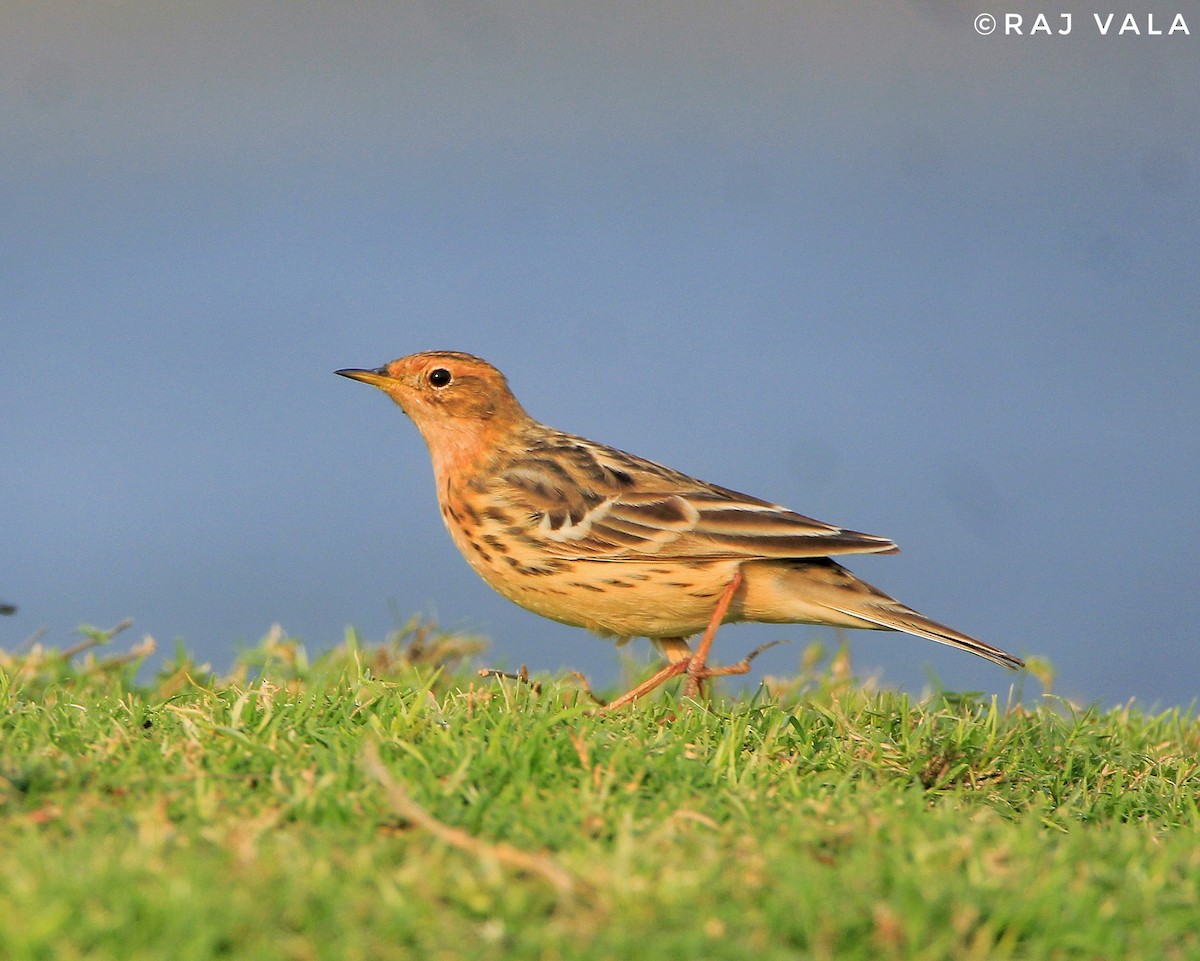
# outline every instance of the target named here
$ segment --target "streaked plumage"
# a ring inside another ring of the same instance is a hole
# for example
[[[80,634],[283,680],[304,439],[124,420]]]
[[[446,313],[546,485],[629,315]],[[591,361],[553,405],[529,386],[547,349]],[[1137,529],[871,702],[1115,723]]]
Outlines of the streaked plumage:
[[[443,518],[457,546],[480,576],[503,596],[538,614],[613,637],[650,637],[673,663],[688,659],[687,638],[707,628],[718,600],[740,570],[742,576],[722,621],[795,622],[902,631],[967,650],[1007,667],[1022,667],[1021,659],[929,619],[855,577],[831,558],[844,554],[897,552],[893,541],[817,521],[760,499],[707,483],[645,459],[549,428],[532,419],[514,398],[502,374],[485,361],[465,353],[432,351],[404,357],[376,370],[342,370],[337,373],[380,387],[409,415],[423,435],[431,455]]]

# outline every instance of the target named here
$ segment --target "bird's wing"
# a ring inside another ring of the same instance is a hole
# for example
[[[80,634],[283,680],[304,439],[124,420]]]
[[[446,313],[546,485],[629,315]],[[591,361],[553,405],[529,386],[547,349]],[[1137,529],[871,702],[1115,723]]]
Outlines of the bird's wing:
[[[890,540],[825,524],[778,506],[730,497],[715,496],[706,491],[683,491],[679,492],[629,493],[608,498],[587,512],[576,522],[555,527],[548,515],[538,522],[538,532],[553,552],[580,557],[601,557],[615,560],[639,557],[714,559],[723,558],[787,558],[822,557],[836,554],[893,552],[898,549]]]
[[[669,559],[804,558],[856,553],[891,553],[898,550],[891,540],[816,521],[775,504],[706,483],[620,451],[571,438],[571,446],[529,452],[502,472],[496,493],[511,508],[516,508],[526,521],[525,533],[549,553],[564,559],[626,560]]]

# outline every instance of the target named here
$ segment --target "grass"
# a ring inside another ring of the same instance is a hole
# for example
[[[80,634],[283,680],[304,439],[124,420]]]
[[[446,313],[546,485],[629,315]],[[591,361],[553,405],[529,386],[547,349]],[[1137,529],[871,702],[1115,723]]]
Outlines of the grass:
[[[839,657],[750,697],[690,710],[665,695],[618,716],[596,715],[573,684],[544,678],[541,692],[514,681],[474,679],[460,668],[473,643],[416,624],[383,645],[365,646],[352,633],[340,648],[311,662],[300,645],[276,632],[222,678],[179,653],[154,680],[137,682],[138,649],[130,655],[97,656],[110,632],[88,631],[78,648],[60,655],[37,647],[0,659],[0,958],[348,959],[563,958],[1095,959],[1200,957],[1200,723],[1191,713],[1080,709],[1052,700],[1034,709],[945,692],[923,700],[857,685]]]

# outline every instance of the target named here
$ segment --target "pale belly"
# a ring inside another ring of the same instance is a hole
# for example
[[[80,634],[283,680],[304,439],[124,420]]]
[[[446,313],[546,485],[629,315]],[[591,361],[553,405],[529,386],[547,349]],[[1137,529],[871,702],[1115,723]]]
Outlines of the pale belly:
[[[736,562],[713,562],[702,569],[681,569],[654,562],[601,562],[575,561],[562,574],[514,578],[496,575],[495,571],[476,568],[490,586],[515,603],[545,617],[605,635],[624,637],[686,637],[701,632],[709,623],[718,600],[736,570]],[[738,619],[733,609],[725,620]]]

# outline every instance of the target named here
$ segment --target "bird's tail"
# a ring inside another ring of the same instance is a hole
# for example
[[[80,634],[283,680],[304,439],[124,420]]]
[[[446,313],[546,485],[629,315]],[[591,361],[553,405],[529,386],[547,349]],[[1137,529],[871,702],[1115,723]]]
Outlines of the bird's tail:
[[[770,616],[747,618],[757,620],[817,623],[868,629],[900,631],[964,650],[1011,669],[1024,668],[1024,661],[1017,656],[928,618],[860,579],[831,559],[800,559],[785,566],[774,562],[762,570],[768,577],[748,577],[748,583],[759,588],[748,592],[746,599],[747,614],[756,608]],[[779,616],[786,610],[788,616]]]

